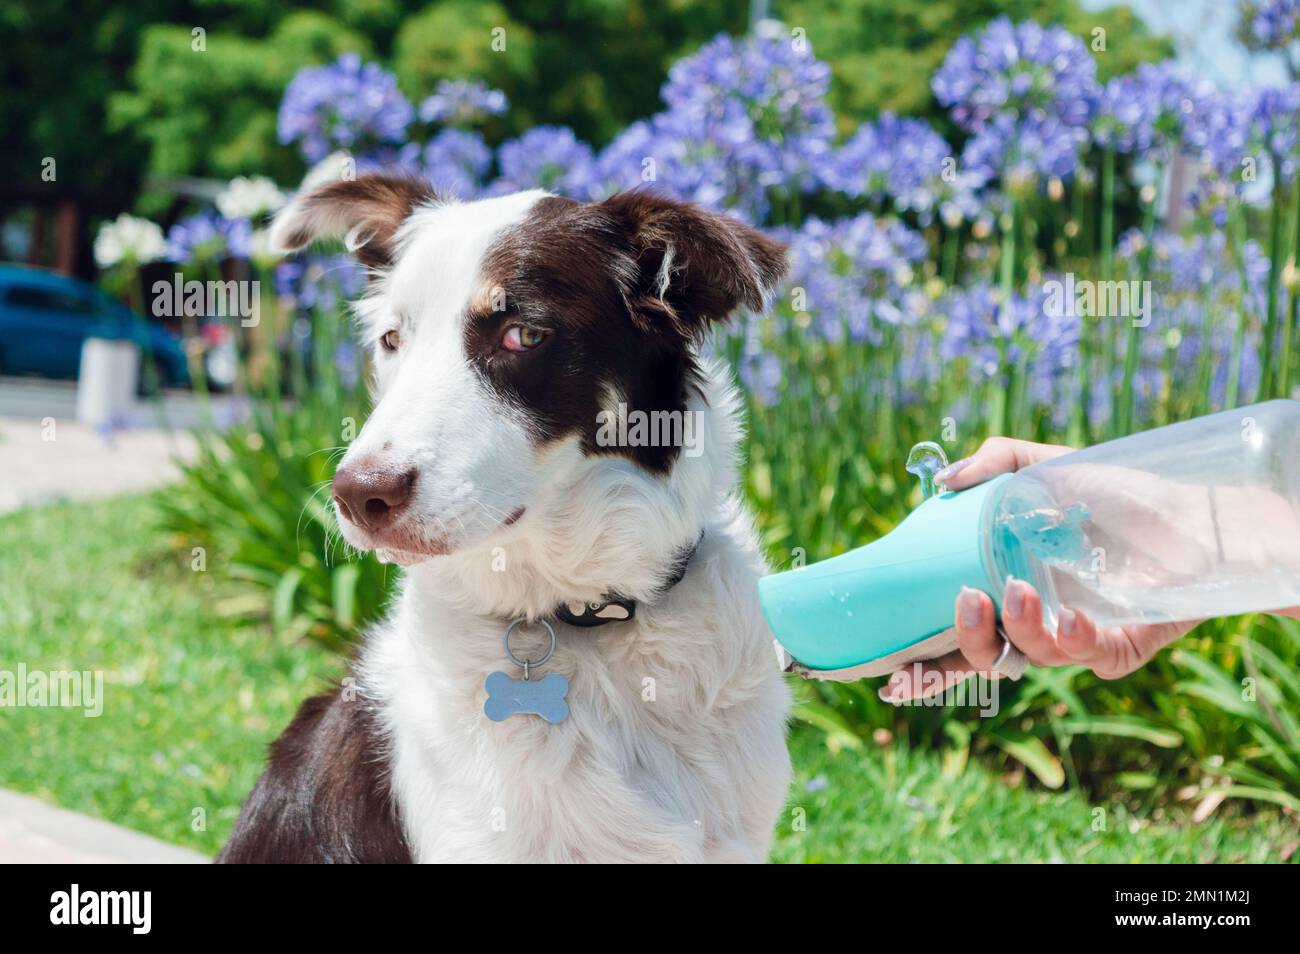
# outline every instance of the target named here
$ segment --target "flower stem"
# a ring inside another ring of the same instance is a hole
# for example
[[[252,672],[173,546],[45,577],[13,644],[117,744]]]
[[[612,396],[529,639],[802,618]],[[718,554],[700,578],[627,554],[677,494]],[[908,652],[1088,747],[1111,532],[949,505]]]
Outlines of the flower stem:
[[[945,287],[952,287],[956,281],[957,262],[960,242],[960,226],[954,227],[944,226],[946,231],[943,248],[943,276]]]
[[[1267,284],[1266,319],[1263,340],[1261,344],[1260,377],[1256,393],[1256,401],[1266,400],[1272,393],[1274,367],[1273,363],[1278,327],[1278,292],[1281,262],[1282,229],[1281,222],[1283,196],[1277,181],[1280,164],[1279,157],[1273,156],[1274,181],[1269,223],[1269,268]]]
[[[1131,432],[1133,425],[1134,387],[1139,355],[1139,334],[1142,329],[1134,315],[1130,315],[1126,339],[1122,385],[1117,407],[1120,411],[1116,425],[1115,436],[1123,436]],[[1160,201],[1159,186],[1144,210],[1143,233],[1143,245],[1139,260],[1139,288],[1145,290],[1149,279],[1156,213]],[[1143,299],[1149,312],[1152,304],[1143,293]],[[1161,182],[1158,169],[1156,182]]]
[[[1101,268],[1103,281],[1112,278],[1113,268],[1114,230],[1114,195],[1116,154],[1113,146],[1106,148],[1103,154],[1102,173],[1101,246]]]
[[[1018,214],[1018,202],[1013,197],[1010,201],[1010,209],[1002,218],[1002,243],[999,262],[1000,276],[1000,308],[1011,310],[1015,275],[1016,233]],[[1007,359],[1009,351],[1007,341],[1000,335],[998,341],[999,354],[998,371],[991,379],[989,430],[990,435],[1000,435],[1005,433],[1007,425],[1008,397],[1009,381],[1003,379],[1004,374],[1008,374]]]
[[[1237,407],[1240,395],[1241,364],[1243,355],[1249,296],[1249,279],[1245,266],[1244,248],[1247,240],[1245,215],[1239,204],[1233,204],[1229,213],[1233,227],[1230,243],[1241,280],[1241,296],[1229,365],[1229,373],[1225,396],[1225,410]]]
[[[1296,273],[1297,263],[1300,259],[1300,162],[1298,162],[1296,178],[1292,190],[1292,238],[1287,270],[1288,312],[1283,323],[1282,334],[1282,344],[1278,371],[1279,383],[1278,395],[1285,398],[1290,396],[1290,375],[1293,345],[1297,334],[1297,318],[1300,313],[1300,275]]]
[[[1114,196],[1116,153],[1111,145],[1103,151],[1101,181],[1100,263],[1101,280],[1110,281],[1113,275],[1114,229]],[[1093,321],[1091,327],[1085,320],[1080,330],[1082,335],[1096,336],[1101,355],[1101,385],[1103,393],[1111,391],[1115,386],[1114,370],[1115,358],[1115,348],[1110,328],[1100,321]],[[1091,382],[1086,376],[1082,400],[1086,408],[1091,406]],[[1114,428],[1116,409],[1113,399],[1111,403],[1109,427]],[[1085,354],[1092,349],[1092,342],[1084,347]]]

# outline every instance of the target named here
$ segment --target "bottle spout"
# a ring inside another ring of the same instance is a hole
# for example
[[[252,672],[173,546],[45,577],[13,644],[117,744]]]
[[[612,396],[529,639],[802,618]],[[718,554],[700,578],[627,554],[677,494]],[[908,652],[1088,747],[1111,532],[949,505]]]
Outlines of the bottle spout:
[[[942,447],[934,442],[926,441],[913,445],[906,462],[905,469],[920,479],[923,499],[928,499],[936,495],[938,491],[937,474],[948,466],[948,459]]]

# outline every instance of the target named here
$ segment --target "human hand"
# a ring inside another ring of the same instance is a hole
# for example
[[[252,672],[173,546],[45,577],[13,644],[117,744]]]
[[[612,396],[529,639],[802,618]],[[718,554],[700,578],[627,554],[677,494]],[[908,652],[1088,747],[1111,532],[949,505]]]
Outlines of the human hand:
[[[1026,581],[1010,579],[1004,590],[1002,622],[1008,638],[1033,664],[1041,666],[1085,665],[1104,679],[1119,678],[1136,670],[1166,645],[1198,625],[1188,622],[1098,628],[1084,613],[1062,607],[1057,634],[1043,627],[1040,596]],[[993,679],[991,667],[1003,650],[1003,639],[997,628],[997,614],[992,599],[985,593],[967,588],[956,598],[955,629],[959,650],[894,673],[879,695],[886,701],[901,702],[943,690],[978,672]],[[987,440],[975,455],[952,464],[937,476],[949,490],[964,490],[1005,472],[1011,472],[1071,452],[1072,448],[997,437]]]

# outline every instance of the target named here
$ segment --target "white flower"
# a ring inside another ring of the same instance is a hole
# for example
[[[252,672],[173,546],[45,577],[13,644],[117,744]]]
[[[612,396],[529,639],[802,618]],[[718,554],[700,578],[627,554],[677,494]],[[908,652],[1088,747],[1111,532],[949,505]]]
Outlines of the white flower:
[[[97,265],[102,268],[109,268],[125,260],[140,265],[164,258],[166,243],[162,229],[154,222],[123,213],[116,220],[101,225],[94,243],[94,255]]]
[[[252,219],[277,210],[284,204],[284,196],[272,180],[264,176],[244,177],[234,178],[216,198],[216,205],[220,213],[227,219]]]

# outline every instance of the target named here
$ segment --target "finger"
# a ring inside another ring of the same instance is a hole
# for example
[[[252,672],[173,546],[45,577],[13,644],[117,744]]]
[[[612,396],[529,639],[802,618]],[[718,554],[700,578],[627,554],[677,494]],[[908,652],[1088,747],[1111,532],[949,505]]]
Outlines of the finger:
[[[1061,610],[1058,623],[1057,645],[1070,662],[1090,665],[1102,659],[1102,651],[1099,645],[1097,628],[1090,618],[1081,612],[1067,607]]]
[[[965,586],[957,597],[955,608],[955,628],[959,648],[969,667],[982,672],[988,670],[1001,652],[1003,640],[996,630],[996,611],[992,600],[986,593]]]
[[[1115,679],[1131,673],[1145,661],[1139,648],[1124,629],[1116,627],[1099,630],[1086,614],[1070,608],[1063,608],[1058,623],[1057,644],[1068,660],[1086,665],[1103,679]]]
[[[1042,666],[1064,665],[1068,660],[1057,646],[1052,634],[1043,626],[1041,600],[1032,586],[1022,580],[1009,578],[1003,595],[1002,616],[1003,626],[1009,639],[1034,664]]]
[[[882,701],[898,704],[921,698],[929,698],[953,687],[976,673],[970,662],[958,649],[936,659],[915,663],[906,669],[894,673],[886,684],[877,691]]]
[[[937,474],[937,478],[950,490],[962,490],[974,486],[1000,474],[1017,471],[1034,463],[1069,452],[1070,448],[1000,437],[986,439],[975,454],[952,464]]]

